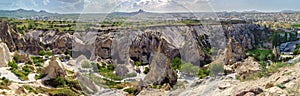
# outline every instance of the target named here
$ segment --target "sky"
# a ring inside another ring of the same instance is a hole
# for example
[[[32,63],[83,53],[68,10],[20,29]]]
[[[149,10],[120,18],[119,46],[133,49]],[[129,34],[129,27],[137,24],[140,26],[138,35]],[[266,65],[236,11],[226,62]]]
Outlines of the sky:
[[[155,12],[187,12],[185,11],[192,12],[208,12],[231,11],[250,11],[254,10],[266,12],[270,12],[286,10],[293,10],[300,11],[300,0],[1,0],[0,5],[0,10],[9,10],[24,9],[31,10],[31,9],[39,11],[40,10],[45,10],[49,12],[58,13],[105,13],[117,11],[126,12],[130,12],[135,11],[141,9],[148,11]]]

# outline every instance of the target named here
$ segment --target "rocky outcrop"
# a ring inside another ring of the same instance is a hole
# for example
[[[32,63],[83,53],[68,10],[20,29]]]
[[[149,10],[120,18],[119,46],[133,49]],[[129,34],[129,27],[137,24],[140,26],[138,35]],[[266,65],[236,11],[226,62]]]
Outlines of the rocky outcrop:
[[[176,84],[177,80],[177,75],[175,71],[171,67],[170,59],[169,59],[164,55],[161,53],[156,53],[150,65],[150,71],[143,80],[145,85],[162,85],[166,83],[170,84],[171,86]]]
[[[260,71],[261,69],[260,70],[260,66],[259,62],[255,61],[256,60],[252,57],[250,57],[244,60],[245,61],[238,62],[233,65],[236,67],[231,68],[235,70],[236,74],[236,76],[238,76],[242,78],[246,78],[248,76],[252,74]]]
[[[43,69],[41,73],[46,74],[48,75],[46,76],[50,79],[55,79],[60,76],[61,77],[65,77],[66,75],[65,68],[63,64],[58,60],[57,61],[56,57],[52,57],[50,63],[49,61],[49,65],[47,67]]]
[[[23,50],[25,52],[32,54],[38,54],[39,51],[43,49],[39,44],[39,41],[34,39],[35,38],[29,37],[31,38],[27,38],[19,33],[14,29],[10,27],[6,21],[2,20],[1,23],[1,28],[0,26],[1,33],[0,37],[3,42],[6,43],[11,52],[18,50]]]
[[[123,78],[125,78],[126,74],[128,74],[129,71],[127,67],[123,65],[117,65],[115,69],[116,75],[121,76]]]
[[[245,48],[238,42],[234,39],[233,38],[229,38],[229,40],[226,48],[224,52],[225,58],[225,65],[230,65],[238,61],[240,61],[246,57]]]
[[[75,39],[76,38],[68,33],[52,31],[48,31],[50,32],[46,32],[42,38],[42,41],[44,45],[47,48],[48,47],[52,49],[54,53],[58,54],[62,54],[66,52],[68,49],[72,49],[72,43],[73,43]]]
[[[213,63],[224,63],[222,64],[230,66],[234,63],[238,61],[240,61],[244,59],[245,57],[246,59],[245,47],[242,46],[240,42],[236,41],[237,40],[231,37],[229,37],[227,45],[224,51],[219,51],[222,52],[218,54],[220,54],[216,61]]]
[[[112,43],[112,39],[110,38],[97,38],[95,42],[95,56],[97,56],[101,58],[102,59],[110,59],[111,57]]]
[[[13,57],[14,55],[14,60],[18,63],[22,63],[31,64],[32,63],[32,59],[30,58],[28,54],[24,54],[23,52],[23,54],[18,52],[14,52]]]
[[[237,62],[231,65],[225,66],[225,70],[229,71],[230,72],[235,72],[236,74],[236,76],[241,77],[239,78],[244,79],[250,75],[256,72],[260,71],[260,66],[259,62],[258,62],[252,57],[248,57],[247,59],[240,61]]]
[[[79,82],[80,80],[80,85],[84,92],[88,92],[85,94],[94,94],[98,92],[98,89],[96,85],[93,81],[79,73],[76,73],[76,77]]]
[[[252,87],[250,88],[246,88],[241,90],[237,90],[237,94],[236,92],[234,96],[254,96],[263,92],[263,90],[261,88],[257,87]]]
[[[11,56],[8,48],[6,44],[2,42],[1,41],[0,39],[0,58],[1,62],[0,63],[0,67],[5,67],[9,64],[7,63],[12,60],[12,56]]]

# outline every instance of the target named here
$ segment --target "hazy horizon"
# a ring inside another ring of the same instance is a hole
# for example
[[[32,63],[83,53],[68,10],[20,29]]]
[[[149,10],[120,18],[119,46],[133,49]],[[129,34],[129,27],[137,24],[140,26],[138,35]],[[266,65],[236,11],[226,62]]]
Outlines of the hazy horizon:
[[[99,13],[122,12],[134,12],[140,9],[142,9],[148,12],[165,13],[191,12],[223,12],[225,11],[230,12],[237,11],[235,12],[251,11],[255,10],[261,12],[279,12],[283,10],[289,10],[300,11],[300,6],[297,6],[300,2],[299,0],[262,0],[264,1],[258,0],[25,0],[27,1],[22,0],[18,0],[14,1],[10,0],[3,0],[0,4],[0,10],[14,10],[21,9],[32,10],[32,9],[37,11],[44,10],[51,13]]]

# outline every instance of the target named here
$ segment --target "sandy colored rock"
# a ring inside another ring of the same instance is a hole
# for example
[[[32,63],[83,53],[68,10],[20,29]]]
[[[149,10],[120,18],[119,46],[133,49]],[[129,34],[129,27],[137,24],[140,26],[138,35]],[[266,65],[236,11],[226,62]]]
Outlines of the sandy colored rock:
[[[16,52],[12,55],[15,55],[13,56],[17,58],[13,59],[16,60],[17,63],[31,63],[32,61],[30,57],[29,58],[29,54],[22,54],[18,52]]]
[[[261,88],[257,87],[249,87],[251,88],[247,88],[237,91],[238,92],[234,95],[237,96],[244,96],[250,92],[251,93],[247,96],[252,96],[254,95],[249,95],[253,93],[254,94],[259,94],[263,92],[263,90]]]
[[[172,85],[176,84],[177,80],[177,75],[175,71],[175,70],[172,69],[170,64],[170,60],[168,60],[168,58],[161,53],[156,53],[156,55],[151,64],[150,65],[150,71],[146,76],[144,79],[144,83],[147,85],[153,85],[151,84],[158,85],[162,85],[166,83],[169,83],[172,87]]]
[[[10,54],[9,50],[6,44],[5,43],[1,43],[1,40],[0,42],[0,58],[1,62],[0,63],[0,67],[4,67],[8,66],[8,62],[12,60],[12,58]]]
[[[62,61],[57,60],[56,57],[53,56],[51,59],[51,61],[50,61],[48,66],[44,69],[42,71],[43,74],[47,74],[47,77],[51,78],[49,79],[54,79],[60,76],[63,77],[65,77],[66,74],[65,69],[62,63],[60,62]]]
[[[244,60],[245,61],[238,62],[232,65],[231,68],[235,70],[237,76],[242,77],[240,78],[245,78],[250,75],[256,72],[260,71],[260,64],[256,61],[255,60],[253,57],[250,57]]]

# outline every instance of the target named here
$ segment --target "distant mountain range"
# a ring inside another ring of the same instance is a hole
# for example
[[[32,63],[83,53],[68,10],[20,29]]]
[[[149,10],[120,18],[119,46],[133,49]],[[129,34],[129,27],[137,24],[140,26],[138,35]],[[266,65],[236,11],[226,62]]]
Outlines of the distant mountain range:
[[[15,18],[27,18],[37,16],[54,16],[59,14],[56,13],[50,13],[43,10],[39,11],[32,10],[18,9],[16,10],[0,10],[0,17],[4,17]]]
[[[300,11],[290,10],[283,10],[280,12],[285,13],[300,13]]]
[[[22,9],[18,9],[16,10],[0,10],[0,17],[18,18],[29,18],[37,16],[46,16],[44,17],[51,16],[61,16],[65,14],[52,13],[42,10],[41,11],[29,10]],[[132,16],[140,14],[141,15],[151,15],[160,14],[158,13],[148,12],[141,9],[135,12],[113,12],[109,14],[111,15],[128,16]],[[228,13],[263,13],[265,12],[261,12],[254,10],[250,10],[252,11],[235,12],[237,11],[229,12],[225,12]],[[288,10],[283,10],[279,12],[286,13],[300,13],[300,11]],[[158,0],[158,2],[163,2],[159,0]],[[142,4],[146,3],[144,2],[140,3]],[[222,12],[216,12],[219,13],[224,13]],[[76,14],[81,14],[79,13],[73,13]],[[100,13],[98,14],[102,14],[104,13]],[[84,13],[87,14],[89,13]],[[95,14],[94,12],[93,14]]]

